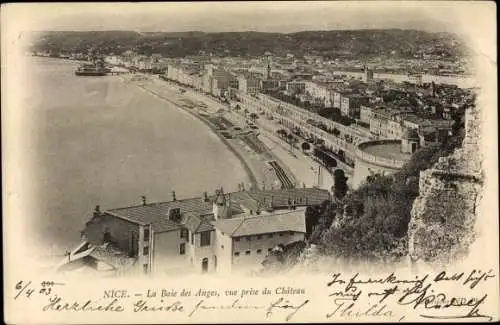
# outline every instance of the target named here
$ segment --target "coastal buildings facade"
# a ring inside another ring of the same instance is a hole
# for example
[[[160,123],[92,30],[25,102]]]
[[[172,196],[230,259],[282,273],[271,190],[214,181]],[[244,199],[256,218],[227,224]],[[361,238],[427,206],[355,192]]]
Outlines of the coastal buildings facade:
[[[243,73],[245,74],[241,74],[238,78],[238,90],[243,94],[256,94],[260,92],[260,82],[262,79],[261,75],[254,73]]]
[[[341,97],[340,110],[342,115],[354,118],[359,117],[360,113],[361,106],[368,103],[368,97],[363,96],[358,94],[350,94],[342,96]]]
[[[398,170],[407,159],[385,159],[383,155],[369,158],[370,154],[359,150],[358,145],[364,142],[378,139],[382,141],[396,140],[404,142],[410,139],[412,144],[404,147],[411,148],[406,151],[412,153],[418,148],[442,142],[451,135],[452,120],[440,118],[435,110],[430,112],[436,116],[432,119],[424,118],[415,113],[418,109],[401,100],[388,103],[384,102],[384,98],[398,98],[399,94],[406,96],[412,91],[417,104],[424,108],[437,100],[427,98],[429,92],[418,81],[412,86],[388,84],[382,92],[372,81],[376,76],[372,70],[365,68],[355,72],[360,74],[358,80],[340,79],[341,82],[331,83],[320,82],[318,78],[287,80],[273,79],[269,64],[263,78],[251,73],[245,72],[236,79],[236,84],[230,85],[224,78],[219,82],[215,76],[221,69],[207,68],[202,84],[205,91],[217,96],[224,96],[224,89],[232,88],[239,90],[238,99],[243,107],[251,113],[263,114],[273,121],[275,129],[284,128],[288,133],[299,134],[306,141],[322,144],[322,148],[328,150],[349,167],[345,167],[348,172],[354,167],[353,172],[358,174],[356,184],[364,180],[369,173],[382,171],[388,173]],[[341,115],[360,120],[361,124],[348,126],[319,115],[315,110],[319,107],[326,108],[331,107],[339,109]],[[268,91],[280,91],[289,96],[293,95],[298,102],[310,107],[305,109],[263,94]],[[391,149],[388,145],[384,150],[394,150],[396,155],[401,152],[402,143]],[[435,84],[430,91],[436,97]],[[300,74],[302,78],[309,73],[305,72]],[[375,165],[367,166],[376,160]],[[426,103],[421,102],[425,96]],[[359,166],[355,167],[357,161]]]

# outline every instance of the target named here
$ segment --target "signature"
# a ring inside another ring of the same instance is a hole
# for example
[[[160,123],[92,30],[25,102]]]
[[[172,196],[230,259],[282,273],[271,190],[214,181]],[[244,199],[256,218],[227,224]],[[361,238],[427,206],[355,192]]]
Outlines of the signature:
[[[428,310],[441,310],[449,308],[457,308],[464,311],[464,312],[457,315],[449,315],[441,316],[437,315],[421,314],[421,317],[437,319],[454,319],[477,318],[486,318],[492,320],[492,316],[480,314],[479,307],[486,301],[487,293],[480,297],[450,297],[443,293],[434,293],[434,290],[431,290],[431,283],[426,286],[416,285],[407,291],[399,298],[398,303],[401,305],[407,305],[411,306],[415,309],[422,307]]]
[[[352,302],[348,304],[342,299],[334,299],[334,303],[337,307],[330,313],[326,314],[326,318],[331,318],[332,316],[349,317],[393,317],[393,311],[389,310],[386,304],[382,305],[376,304],[355,309],[356,302]]]

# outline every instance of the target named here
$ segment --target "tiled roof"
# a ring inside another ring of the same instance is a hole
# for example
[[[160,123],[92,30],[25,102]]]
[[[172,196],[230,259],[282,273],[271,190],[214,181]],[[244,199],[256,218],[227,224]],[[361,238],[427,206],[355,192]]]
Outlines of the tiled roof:
[[[201,198],[192,198],[173,201],[154,203],[143,205],[107,210],[105,214],[115,216],[135,223],[144,225],[151,224],[155,232],[162,232],[175,230],[184,227],[194,229],[201,225],[194,217],[211,215],[213,207],[212,202],[217,198],[210,195],[206,201]],[[314,188],[297,188],[293,189],[257,190],[228,193],[225,199],[231,200],[231,215],[234,216],[243,213],[242,206],[254,211],[268,207],[272,204],[272,208],[280,208],[287,207],[289,199],[293,202],[294,198],[297,206],[314,205],[320,204],[329,199],[329,195],[328,191]],[[169,220],[168,215],[170,209],[179,208],[184,221],[180,223]],[[97,234],[101,239],[103,234]]]
[[[252,197],[249,191],[240,191],[242,192],[237,192],[231,193],[229,197],[230,197],[231,203],[234,205],[238,205],[246,207],[248,209],[255,211],[259,208],[259,202]]]
[[[186,213],[183,217],[182,224],[191,232],[196,232],[196,231],[200,225],[202,220],[197,216],[191,213]]]
[[[214,228],[213,224],[208,220],[206,218],[202,218],[202,220],[196,232],[200,232],[213,230]]]
[[[233,218],[229,219],[219,219],[215,221],[212,222],[213,226],[218,229],[225,234],[232,235],[235,231],[242,223],[244,219],[242,218]]]
[[[329,191],[313,188],[293,188],[291,189],[281,189],[261,191],[252,191],[247,193],[251,196],[251,198],[261,203],[262,206],[270,206],[272,201],[272,208],[283,208],[288,206],[289,198],[292,202],[294,199],[297,206],[315,205],[322,204],[324,201],[329,199]]]
[[[194,233],[211,230],[213,229],[213,225],[209,221],[214,219],[212,218],[211,218],[195,215],[191,213],[186,213],[182,221],[181,222],[189,231]]]
[[[168,219],[168,213],[171,208],[180,208],[181,215],[188,212],[199,215],[212,213],[212,200],[204,201],[200,198],[192,198],[188,199],[180,200],[143,205],[109,210],[107,212],[118,217],[122,217],[145,224],[152,224],[154,232],[160,232],[169,231],[182,228],[181,225]]]
[[[120,250],[108,244],[100,246],[96,246],[93,251],[88,255],[96,259],[104,262],[112,266],[116,269],[122,269],[130,267],[134,265],[137,260],[136,258],[132,258],[127,256]]]
[[[228,219],[220,219],[212,222],[214,226],[224,233],[234,237],[271,233],[287,231],[304,232],[306,231],[304,209],[299,209],[277,214],[263,215],[259,215],[248,217],[244,217]]]

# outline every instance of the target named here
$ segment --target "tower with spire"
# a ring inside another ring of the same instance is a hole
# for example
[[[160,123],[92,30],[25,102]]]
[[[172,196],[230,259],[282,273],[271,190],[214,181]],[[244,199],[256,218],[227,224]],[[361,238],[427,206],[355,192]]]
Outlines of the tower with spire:
[[[221,187],[222,188],[216,190],[216,194],[215,198],[213,202],[213,212],[215,219],[216,220],[221,219],[225,219],[230,217],[230,199],[225,197],[227,196],[223,193],[223,188]]]

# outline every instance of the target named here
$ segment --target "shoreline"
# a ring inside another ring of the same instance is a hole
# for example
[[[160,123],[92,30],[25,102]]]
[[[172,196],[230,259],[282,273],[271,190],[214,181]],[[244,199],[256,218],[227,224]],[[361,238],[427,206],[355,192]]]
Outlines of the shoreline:
[[[259,188],[256,173],[254,172],[240,152],[226,139],[217,131],[210,121],[205,118],[199,114],[191,111],[179,105],[173,101],[154,92],[155,91],[150,90],[145,87],[130,80],[126,80],[135,86],[152,95],[156,97],[161,100],[165,101],[184,112],[188,113],[189,115],[194,117],[208,127],[212,133],[218,137],[221,141],[236,157],[240,162],[248,177],[253,188]],[[148,76],[148,80],[151,81],[149,78]]]
[[[264,138],[260,138],[260,142],[267,148],[267,153],[273,158],[270,158],[278,163],[285,172],[291,182],[297,187],[307,186],[308,187],[317,187],[329,190],[333,184],[333,174],[323,168],[325,172],[321,178],[321,185],[315,167],[319,166],[316,162],[299,151],[295,154],[286,149],[284,144],[280,142],[279,138],[265,127],[261,125],[258,120],[253,123],[259,126],[259,132]],[[204,102],[206,104],[210,102],[215,105],[213,107],[231,122],[240,126],[245,124],[241,122],[242,116],[229,108],[221,108],[217,109],[218,106],[224,106],[210,97],[185,86],[162,80],[156,80],[160,83],[160,87],[164,86],[174,91],[172,88],[181,88],[187,91],[185,94],[191,100]],[[236,146],[238,151],[242,149],[238,145],[230,144]],[[241,154],[246,157],[246,151]],[[254,166],[255,170],[260,168]]]

